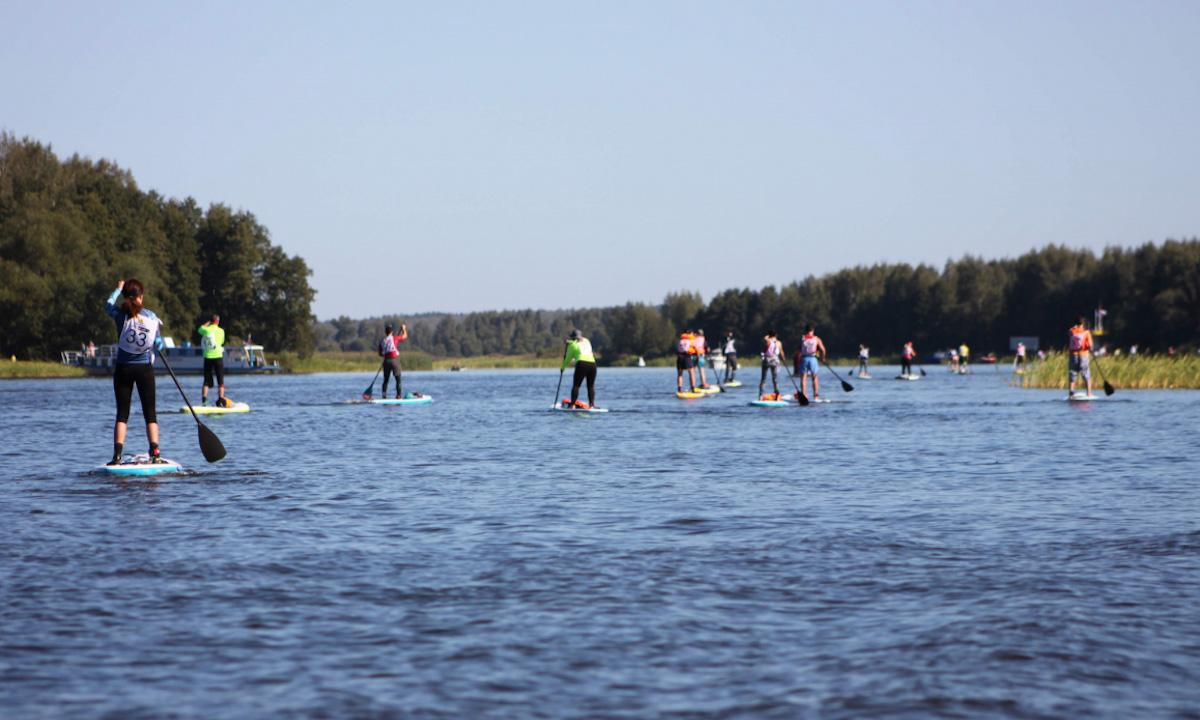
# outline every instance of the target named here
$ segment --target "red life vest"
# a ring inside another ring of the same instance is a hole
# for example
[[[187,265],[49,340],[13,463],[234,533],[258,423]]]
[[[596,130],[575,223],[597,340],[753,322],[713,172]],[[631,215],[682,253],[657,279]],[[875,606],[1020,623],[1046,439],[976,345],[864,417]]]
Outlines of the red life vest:
[[[1084,355],[1091,348],[1090,333],[1085,329],[1080,330],[1072,327],[1069,344],[1069,348],[1072,353],[1078,355]]]

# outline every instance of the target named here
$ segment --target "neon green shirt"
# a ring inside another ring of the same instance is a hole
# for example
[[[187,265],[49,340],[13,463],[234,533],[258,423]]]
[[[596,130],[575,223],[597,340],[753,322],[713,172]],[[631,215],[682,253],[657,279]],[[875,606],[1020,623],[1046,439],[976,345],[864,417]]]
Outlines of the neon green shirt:
[[[206,359],[223,358],[223,346],[225,338],[225,331],[219,326],[206,325],[198,328],[198,332],[201,336],[201,345],[204,351],[203,355]]]
[[[596,362],[589,339],[584,338],[582,339],[569,341],[566,355],[563,362],[562,370],[575,361]]]

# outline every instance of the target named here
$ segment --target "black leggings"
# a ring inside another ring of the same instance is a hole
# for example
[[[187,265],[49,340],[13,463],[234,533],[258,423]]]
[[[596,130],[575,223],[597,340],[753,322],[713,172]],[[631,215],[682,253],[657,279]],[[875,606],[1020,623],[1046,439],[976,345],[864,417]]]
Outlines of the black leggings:
[[[912,366],[910,358],[902,358],[901,367],[901,375],[907,375],[912,374]]]
[[[203,384],[205,388],[225,385],[224,378],[225,371],[223,357],[218,358],[204,358],[204,382]],[[216,385],[213,384],[215,374]]]
[[[581,385],[586,379],[589,404],[595,405],[595,395],[594,388],[597,371],[597,366],[595,362],[577,361],[574,372],[572,389],[571,394],[572,405],[578,400]]]
[[[398,357],[385,358],[383,362],[383,377],[382,396],[386,398],[388,384],[390,375],[394,375],[396,388],[396,397],[401,397],[402,393],[401,376],[401,364]]]
[[[116,364],[113,379],[117,405],[117,422],[127,423],[130,415],[133,388],[136,384],[146,424],[156,423],[156,386],[153,366],[147,362],[143,364]]]

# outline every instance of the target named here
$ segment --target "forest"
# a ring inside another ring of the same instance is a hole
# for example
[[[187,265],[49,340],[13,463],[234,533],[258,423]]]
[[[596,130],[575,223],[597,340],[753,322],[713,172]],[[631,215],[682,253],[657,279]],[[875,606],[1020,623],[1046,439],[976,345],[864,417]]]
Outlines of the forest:
[[[194,329],[217,312],[228,334],[227,343],[250,339],[272,351],[287,350],[310,354],[315,342],[309,269],[302,258],[286,255],[252,214],[215,203],[204,211],[191,198],[180,201],[140,190],[129,172],[106,160],[94,161],[76,155],[60,161],[49,146],[4,132],[0,136],[0,356],[27,359],[57,359],[62,349],[75,349],[86,342],[106,343],[115,341],[115,330],[102,305],[120,279],[135,277],[146,285],[146,305],[164,319],[164,333],[179,341],[196,340]]]
[[[1131,248],[1109,247],[1101,254],[1054,245],[1010,259],[990,260],[969,256],[947,262],[941,270],[926,265],[880,264],[850,268],[776,288],[724,290],[706,303],[697,292],[670,292],[658,306],[636,303],[600,309],[488,312],[453,315],[390,316],[360,320],[342,317],[316,325],[317,349],[372,350],[386,322],[409,323],[409,348],[445,358],[489,354],[557,354],[568,331],[579,327],[608,361],[623,355],[651,358],[672,353],[673,339],[684,329],[704,329],[712,345],[732,331],[743,353],[756,354],[758,341],[769,329],[775,329],[786,348],[794,348],[807,323],[812,322],[834,356],[856,356],[860,342],[879,355],[895,355],[908,340],[923,354],[965,343],[976,353],[1007,353],[1011,336],[1038,336],[1042,348],[1061,347],[1076,316],[1084,315],[1090,323],[1097,308],[1106,311],[1104,342],[1117,346],[1137,344],[1145,351],[1194,348],[1200,345],[1200,240],[1192,239]]]
[[[101,306],[120,278],[137,277],[147,286],[146,305],[164,318],[167,335],[194,340],[194,328],[218,312],[232,342],[251,338],[273,352],[373,351],[387,322],[409,324],[407,348],[450,358],[486,355],[557,355],[569,330],[582,329],[606,363],[624,357],[655,358],[673,353],[673,339],[684,329],[704,329],[713,346],[732,331],[743,353],[753,355],[767,329],[776,329],[786,349],[795,347],[806,323],[812,322],[834,356],[853,356],[863,343],[877,356],[893,355],[910,340],[921,354],[965,343],[976,353],[1007,352],[1011,336],[1037,336],[1043,348],[1059,347],[1077,314],[1090,318],[1099,307],[1107,312],[1104,342],[1120,346],[1137,344],[1145,350],[1193,349],[1200,345],[1200,239],[1170,240],[1130,248],[1109,247],[1101,253],[1054,244],[1011,259],[985,259],[969,255],[937,267],[888,263],[854,267],[776,287],[728,289],[707,300],[688,290],[667,293],[661,304],[630,303],[608,308],[437,313],[319,321],[312,314],[311,272],[302,258],[285,254],[251,213],[214,203],[205,211],[189,198],[182,201],[139,190],[130,172],[106,160],[58,159],[48,145],[0,133],[0,356],[56,360],[60,350],[109,341],[115,333]]]

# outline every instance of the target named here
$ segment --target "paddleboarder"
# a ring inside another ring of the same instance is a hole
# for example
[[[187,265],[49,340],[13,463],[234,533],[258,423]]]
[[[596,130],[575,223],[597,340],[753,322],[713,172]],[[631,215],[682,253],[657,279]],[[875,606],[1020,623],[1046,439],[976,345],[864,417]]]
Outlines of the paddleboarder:
[[[965,374],[969,372],[969,347],[964,343],[959,346],[958,351],[959,360],[958,367],[960,374]]]
[[[729,332],[723,348],[723,353],[726,360],[725,379],[726,384],[733,382],[735,378],[738,367],[735,341],[733,333]]]
[[[693,348],[695,359],[695,364],[699,371],[700,383],[700,387],[706,389],[710,387],[706,379],[705,369],[707,365],[707,354],[709,349],[707,343],[703,330],[699,328],[693,338]]]
[[[869,355],[869,348],[862,344],[860,344],[859,357],[859,366],[858,373],[859,377],[869,377],[868,363]]]
[[[774,400],[779,398],[778,371],[783,353],[782,346],[774,329],[769,329],[764,339],[764,348],[762,354],[762,367],[758,397],[762,399],[768,370],[771,375],[774,392]]]
[[[219,326],[220,316],[215,313],[210,320],[198,328],[197,332],[201,337],[201,345],[203,349],[203,366],[204,376],[201,405],[206,405],[209,388],[214,386],[214,377],[218,393],[218,397],[214,404],[219,407],[224,407],[231,404],[225,397],[223,346],[225,338],[225,331]]]
[[[912,374],[912,361],[915,354],[915,350],[911,341],[905,343],[902,349],[901,362],[901,376],[905,377]]]
[[[565,370],[573,361],[575,365],[570,401],[571,406],[578,407],[595,408],[595,383],[597,372],[597,365],[590,341],[584,337],[580,330],[574,329],[570,334],[567,343],[567,351],[564,357],[561,370]],[[588,399],[587,405],[583,406],[578,400],[581,385],[586,379]]]
[[[401,332],[398,336],[393,334],[394,326],[390,323],[385,326],[385,337],[380,341],[377,352],[383,359],[383,381],[381,397],[386,398],[389,379],[389,375],[394,375],[396,388],[396,399],[402,399],[401,363],[398,358],[399,353],[397,343],[407,338],[406,324],[401,323]]]
[[[1022,342],[1018,342],[1016,350],[1016,357],[1014,363],[1014,371],[1021,372],[1026,370],[1027,356],[1027,350],[1026,345]]]
[[[677,355],[677,392],[683,392],[683,383],[682,379],[684,371],[688,373],[692,392],[696,392],[694,350],[693,340],[694,336],[689,329],[680,335],[676,345]]]
[[[817,400],[819,396],[819,384],[818,375],[819,365],[818,361],[826,357],[826,351],[822,341],[815,333],[815,325],[807,324],[805,330],[805,334],[802,338],[800,349],[795,352],[795,375],[800,376],[800,394],[806,394],[806,378],[812,376],[813,392],[812,400]]]
[[[119,332],[113,378],[117,410],[114,432],[114,453],[109,465],[117,465],[121,463],[133,390],[136,385],[146,426],[151,463],[164,463],[159,448],[159,428],[156,416],[156,388],[153,364],[155,350],[162,350],[164,345],[161,335],[161,322],[157,315],[143,306],[144,285],[133,278],[120,281],[105,304],[106,313],[114,320]],[[115,305],[119,296],[125,299],[122,307]]]
[[[1086,384],[1087,391],[1086,398],[1093,398],[1092,385],[1090,374],[1089,354],[1093,346],[1091,333],[1086,328],[1086,321],[1084,317],[1080,316],[1076,318],[1076,323],[1070,330],[1068,345],[1069,355],[1069,397],[1074,397],[1077,377],[1081,374]]]

